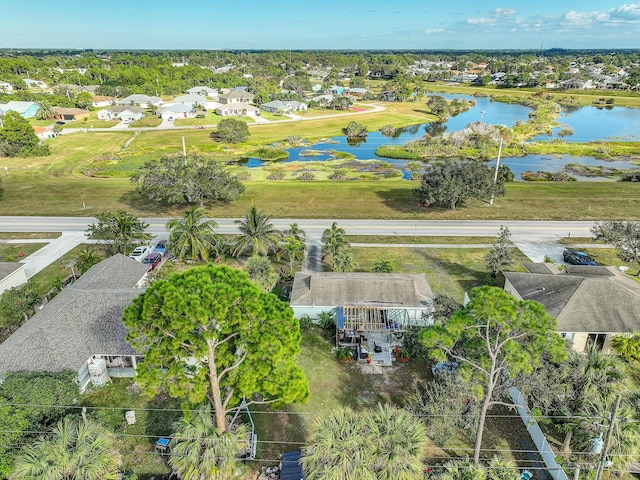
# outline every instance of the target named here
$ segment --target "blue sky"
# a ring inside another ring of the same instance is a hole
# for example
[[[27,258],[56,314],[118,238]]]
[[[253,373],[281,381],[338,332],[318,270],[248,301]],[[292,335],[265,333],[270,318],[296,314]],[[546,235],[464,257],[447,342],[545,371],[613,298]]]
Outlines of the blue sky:
[[[640,1],[628,3],[618,0],[504,0],[499,2],[478,0],[406,0],[402,1],[378,0],[354,1],[310,0],[182,0],[109,0],[105,2],[70,0],[24,0],[5,2],[0,12],[0,48],[195,49],[538,49],[544,41],[544,48],[640,48]]]

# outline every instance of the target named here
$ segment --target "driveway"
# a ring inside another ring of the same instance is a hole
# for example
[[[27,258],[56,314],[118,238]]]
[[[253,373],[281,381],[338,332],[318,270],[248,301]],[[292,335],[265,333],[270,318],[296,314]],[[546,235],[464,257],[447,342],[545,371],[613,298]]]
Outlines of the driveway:
[[[172,129],[176,128],[173,120],[168,120],[168,118],[162,118],[162,120],[161,124],[157,127],[155,128],[162,129]]]
[[[109,129],[112,130],[124,130],[129,128],[130,124],[124,123],[124,121],[120,121],[119,123]]]

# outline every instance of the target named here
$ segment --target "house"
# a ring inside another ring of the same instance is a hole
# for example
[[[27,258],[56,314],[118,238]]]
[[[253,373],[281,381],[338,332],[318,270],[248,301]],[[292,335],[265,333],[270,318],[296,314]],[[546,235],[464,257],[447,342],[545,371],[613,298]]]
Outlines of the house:
[[[204,108],[206,108],[208,102],[207,98],[201,95],[197,94],[189,94],[176,97],[173,99],[174,104],[181,104],[187,106],[191,109],[195,109],[196,105],[200,105]]]
[[[92,96],[92,106],[95,107],[104,107],[109,106],[115,103],[116,100],[115,97],[97,95],[93,95],[95,96]]]
[[[193,118],[197,115],[197,111],[190,106],[186,104],[178,104],[171,105],[166,107],[161,107],[159,116],[163,119]]]
[[[37,137],[41,140],[45,140],[53,137],[56,136],[53,131],[53,126],[49,125],[51,126],[33,126],[34,133],[35,133]]]
[[[256,107],[252,105],[245,103],[234,103],[230,104],[222,104],[215,109],[216,114],[223,116],[246,116],[255,117],[260,115],[260,110]]]
[[[4,112],[5,114],[10,111],[14,111],[20,114],[24,118],[32,118],[36,116],[40,108],[38,104],[34,102],[22,101],[11,101],[6,104],[0,104],[0,111]]]
[[[344,87],[340,86],[332,86],[330,89],[330,93],[334,95],[341,95],[344,93],[345,89]]]
[[[560,272],[553,264],[543,263],[524,263],[527,273],[515,272],[504,272],[506,280],[504,289],[519,299],[539,301],[549,314],[557,318],[557,330],[572,343],[574,349],[579,352],[583,352],[588,344],[593,343],[606,352],[611,352],[611,341],[615,336],[640,332],[640,286],[616,267],[567,265],[564,272]]]
[[[314,93],[318,93],[321,92],[323,87],[322,84],[317,83],[313,85],[312,85],[311,89]]]
[[[0,93],[12,93],[14,89],[13,88],[12,84],[8,83],[10,82],[0,81]]]
[[[308,109],[308,105],[306,103],[295,101],[283,101],[276,100],[268,102],[261,105],[261,109],[267,112],[276,113],[289,113],[297,111],[303,111]]]
[[[204,97],[209,97],[213,98],[218,97],[218,91],[219,90],[204,86],[198,86],[188,89],[187,92],[189,94],[195,94],[200,95]]]
[[[27,282],[27,277],[24,268],[24,264],[16,262],[0,262],[0,294],[5,291],[11,288],[17,287]]]
[[[151,106],[159,106],[162,102],[162,98],[153,96],[149,96],[142,94],[132,94],[118,101],[116,105],[123,105],[138,106],[142,108],[148,108]]]
[[[396,97],[395,92],[391,91],[385,91],[380,93],[377,97],[378,100],[392,102],[396,100]]]
[[[329,312],[333,313],[337,329],[336,339],[339,346],[352,348],[357,359],[373,352],[373,360],[380,365],[390,365],[392,360],[392,350],[401,343],[402,337],[407,328],[414,326],[427,326],[433,323],[432,315],[433,295],[426,276],[417,274],[381,273],[300,272],[295,274],[290,301],[295,317],[300,319],[304,317],[317,318],[321,312]]]
[[[219,95],[219,102],[222,104],[234,104],[241,103],[248,104],[252,102],[255,96],[249,92],[243,91],[233,90],[227,93]]]
[[[347,95],[361,99],[362,98],[368,93],[370,92],[368,89],[364,88],[349,88],[345,90]]]
[[[334,96],[329,94],[324,94],[326,95],[322,95],[316,96],[311,98],[310,101],[316,102],[317,105],[321,107],[330,105],[333,101],[334,100]]]
[[[97,119],[110,121],[117,120],[129,120],[134,121],[144,117],[144,112],[142,108],[134,106],[114,105],[99,111],[97,115]]]
[[[34,88],[43,89],[47,88],[47,84],[44,82],[27,78],[28,79],[23,79],[24,83],[26,84],[28,88]]]
[[[0,345],[0,379],[8,372],[60,372],[68,369],[78,372],[77,381],[82,391],[90,381],[89,364],[98,360],[104,360],[109,376],[134,376],[137,361],[140,357],[125,340],[126,330],[121,321],[122,312],[136,297],[145,291],[141,286],[145,283],[148,266],[120,253],[93,266],[74,283],[66,287],[11,336]]]
[[[70,108],[54,107],[51,109],[54,118],[61,120],[68,121],[73,121],[78,120],[89,117],[89,111],[83,109],[77,108]]]

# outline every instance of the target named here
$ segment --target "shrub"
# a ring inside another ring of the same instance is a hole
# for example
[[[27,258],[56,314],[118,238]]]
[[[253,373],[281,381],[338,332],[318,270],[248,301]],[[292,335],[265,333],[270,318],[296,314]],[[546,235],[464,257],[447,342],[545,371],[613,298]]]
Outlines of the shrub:
[[[237,180],[244,181],[253,179],[252,178],[252,176],[250,172],[246,171],[241,171],[243,172],[240,172],[235,176]]]
[[[266,176],[267,180],[284,180],[285,178],[285,172],[279,170],[271,172],[267,177]]]
[[[338,180],[336,181],[346,180],[347,176],[347,170],[345,169],[338,169],[328,177],[331,180]]]
[[[311,173],[313,172],[306,171],[304,172],[302,172],[297,178],[298,180],[305,181],[311,181],[315,180],[315,174]]]

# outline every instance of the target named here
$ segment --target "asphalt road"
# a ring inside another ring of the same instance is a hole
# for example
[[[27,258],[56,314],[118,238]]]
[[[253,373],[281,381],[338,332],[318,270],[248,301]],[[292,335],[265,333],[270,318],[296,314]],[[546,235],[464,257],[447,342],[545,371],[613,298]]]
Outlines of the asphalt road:
[[[286,229],[292,223],[297,223],[311,237],[319,237],[334,221],[350,235],[439,236],[496,236],[501,225],[508,226],[514,240],[532,241],[538,239],[551,239],[559,237],[589,237],[593,222],[585,221],[524,221],[440,220],[436,221],[424,220],[373,220],[327,219],[271,219],[277,229]],[[78,232],[86,230],[88,225],[95,222],[94,217],[14,217],[2,216],[0,220],[0,232]],[[169,218],[142,218],[149,225],[148,232],[161,237],[167,236],[166,224]],[[224,234],[238,233],[233,218],[214,218],[218,225],[218,232]]]

